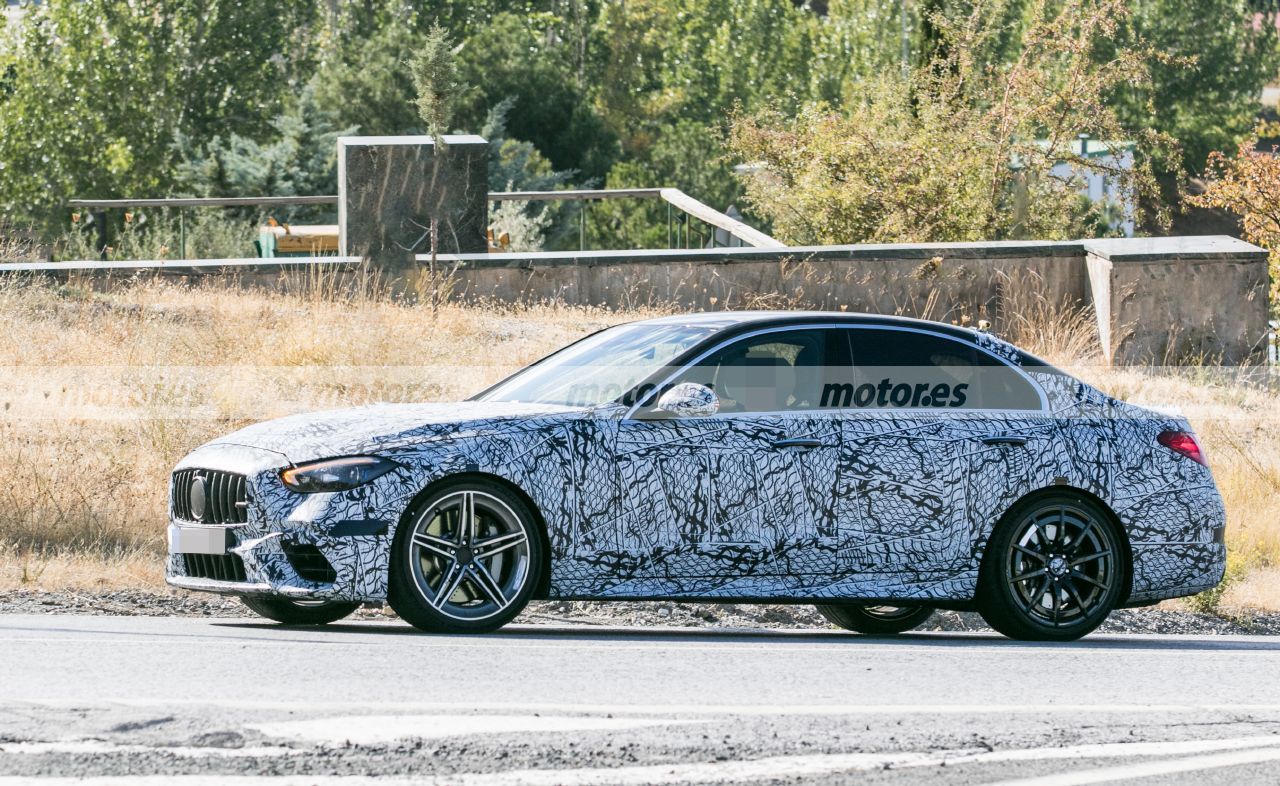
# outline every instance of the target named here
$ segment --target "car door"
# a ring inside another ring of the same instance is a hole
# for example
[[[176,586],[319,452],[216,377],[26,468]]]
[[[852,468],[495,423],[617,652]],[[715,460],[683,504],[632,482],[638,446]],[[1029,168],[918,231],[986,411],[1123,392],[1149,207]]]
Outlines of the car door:
[[[618,425],[617,465],[628,514],[624,526],[649,559],[652,577],[662,580],[668,592],[703,591],[733,585],[735,593],[758,591],[765,595],[778,591],[779,577],[830,571],[830,561],[816,549],[819,538],[833,528],[836,462],[841,434],[837,417],[817,407],[831,353],[847,351],[838,333],[817,328],[759,330],[716,347],[671,378],[664,387],[689,381],[708,386],[719,396],[720,410],[714,415],[679,417],[644,406]]]
[[[927,581],[929,573],[944,573],[972,564],[976,526],[970,507],[974,499],[991,497],[995,485],[1005,488],[1010,482],[991,473],[1009,471],[1018,461],[1026,461],[1045,434],[1026,425],[1017,408],[1027,416],[1039,415],[1043,399],[1024,373],[962,338],[913,327],[857,326],[848,329],[854,363],[849,380],[838,390],[842,416],[842,443],[837,474],[837,516],[836,551],[839,570],[875,573],[913,572]]]

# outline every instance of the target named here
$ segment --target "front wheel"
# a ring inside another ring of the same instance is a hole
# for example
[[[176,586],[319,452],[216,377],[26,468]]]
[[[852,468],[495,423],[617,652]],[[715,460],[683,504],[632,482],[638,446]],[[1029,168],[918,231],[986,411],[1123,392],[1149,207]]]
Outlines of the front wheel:
[[[317,601],[297,600],[273,596],[241,596],[242,603],[251,610],[264,617],[287,625],[323,625],[343,619],[355,611],[360,606],[358,602]]]
[[[399,529],[393,549],[389,602],[400,617],[426,632],[481,633],[493,631],[510,621],[524,608],[539,581],[543,565],[542,544],[532,510],[514,493],[500,484],[487,481],[467,481],[444,486],[417,505]]]
[[[844,629],[866,634],[878,635],[897,634],[916,628],[931,617],[934,609],[927,607],[866,606],[856,605],[816,605],[817,611],[830,622]]]
[[[1098,628],[1118,602],[1123,586],[1125,552],[1120,535],[1105,508],[1090,499],[1076,494],[1055,494],[1012,509],[998,524],[988,544],[979,576],[978,607],[983,618],[997,631],[1012,638],[1026,640],[1068,641],[1077,639]]]

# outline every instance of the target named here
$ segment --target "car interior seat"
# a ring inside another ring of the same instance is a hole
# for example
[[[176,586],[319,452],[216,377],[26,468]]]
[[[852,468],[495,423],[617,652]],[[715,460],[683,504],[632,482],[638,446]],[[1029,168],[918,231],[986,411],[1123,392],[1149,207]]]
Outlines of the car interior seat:
[[[776,411],[787,409],[795,386],[795,370],[786,359],[771,353],[763,353],[752,350],[736,356],[725,356],[717,371],[714,388],[722,400],[722,405],[726,411],[747,412]]]

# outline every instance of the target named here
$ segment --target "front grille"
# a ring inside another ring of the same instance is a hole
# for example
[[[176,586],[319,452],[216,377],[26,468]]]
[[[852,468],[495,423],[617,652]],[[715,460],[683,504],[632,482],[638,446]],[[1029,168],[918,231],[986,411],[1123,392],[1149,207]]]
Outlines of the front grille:
[[[223,554],[219,555],[205,554],[182,554],[186,575],[190,577],[232,582],[246,582],[246,576],[243,562],[240,556],[235,554]]]
[[[211,524],[227,524],[244,523],[248,522],[247,489],[246,478],[242,475],[220,471],[200,469],[183,469],[174,473],[172,479],[172,514],[176,519]],[[203,483],[204,499],[203,511],[195,509],[192,492],[197,482]]]
[[[320,583],[333,583],[336,579],[336,571],[315,545],[286,542],[282,544],[287,559],[299,576],[305,580]]]

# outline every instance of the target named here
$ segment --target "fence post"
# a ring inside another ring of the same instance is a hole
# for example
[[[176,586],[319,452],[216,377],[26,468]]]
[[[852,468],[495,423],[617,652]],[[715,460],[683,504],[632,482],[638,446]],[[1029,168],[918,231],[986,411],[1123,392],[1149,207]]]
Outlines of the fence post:
[[[99,253],[100,261],[107,261],[107,250],[108,236],[106,222],[106,210],[99,210],[94,213],[97,238],[96,245]]]

